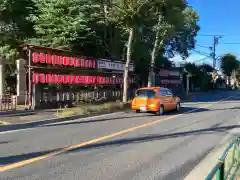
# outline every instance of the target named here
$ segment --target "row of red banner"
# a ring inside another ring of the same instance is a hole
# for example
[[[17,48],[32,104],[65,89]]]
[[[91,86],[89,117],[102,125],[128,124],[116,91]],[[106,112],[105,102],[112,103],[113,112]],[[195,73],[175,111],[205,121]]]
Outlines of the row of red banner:
[[[34,84],[40,84],[38,83],[45,84],[82,84],[87,85],[94,84],[107,85],[122,84],[123,82],[123,78],[119,77],[113,77],[93,76],[75,75],[67,75],[51,74],[35,73],[34,71],[32,80]],[[133,82],[132,78],[129,82],[131,85]]]
[[[32,62],[35,63],[39,63],[46,64],[44,63],[51,65],[60,65],[76,67],[87,68],[96,68],[96,60],[91,58],[92,59],[85,57],[72,57],[55,55],[42,53],[37,52],[33,52],[32,55]]]

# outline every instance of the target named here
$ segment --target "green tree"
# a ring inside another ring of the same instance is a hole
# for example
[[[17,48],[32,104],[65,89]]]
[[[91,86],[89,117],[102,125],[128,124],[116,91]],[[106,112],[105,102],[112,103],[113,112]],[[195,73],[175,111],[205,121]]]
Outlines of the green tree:
[[[34,24],[34,28],[36,32],[36,38],[28,40],[32,43],[46,46],[62,48],[71,49],[72,42],[79,38],[79,33],[86,32],[90,30],[87,25],[89,19],[82,13],[83,9],[88,7],[88,1],[82,0],[83,1],[73,0],[62,0],[64,1],[54,0],[51,1],[47,0],[34,0],[37,10],[37,14],[32,15],[31,19]]]
[[[6,84],[11,88],[9,89],[14,89],[16,82],[16,75],[15,70],[16,66],[15,64],[15,60],[20,57],[24,57],[22,50],[20,45],[28,38],[34,35],[33,25],[30,20],[30,16],[35,13],[35,8],[34,3],[30,0],[19,0],[15,1],[11,0],[0,0],[0,58],[4,61],[5,65],[5,70]]]
[[[151,60],[149,73],[148,78],[148,86],[152,86],[152,78],[154,75],[154,68],[156,61],[156,56],[160,49],[164,49],[165,53],[170,57],[172,57],[177,54],[187,57],[188,55],[188,51],[194,48],[195,42],[194,38],[195,38],[200,27],[197,25],[198,17],[197,13],[188,6],[184,0],[171,1],[171,0],[165,1],[156,1],[158,6],[154,8],[158,17],[157,24],[154,28],[155,36],[154,43],[151,54]]]
[[[122,26],[117,26],[117,21],[110,21],[108,17],[112,6],[112,1],[108,0],[103,1],[95,0],[64,0],[60,1],[56,0],[51,1],[47,0],[34,0],[37,8],[37,14],[33,15],[31,19],[34,24],[34,28],[36,32],[36,37],[28,40],[32,43],[44,46],[53,47],[70,50],[87,56],[116,59],[120,59],[123,53],[123,48],[126,41],[126,35],[125,30],[122,29]]]
[[[29,19],[30,15],[35,13],[34,7],[35,9],[34,3],[30,0],[19,0],[15,1],[11,0],[0,0],[0,43],[3,44],[8,44],[12,46],[16,47],[20,44],[28,37],[34,35],[33,26],[33,25]]]
[[[181,22],[181,20],[180,21],[176,21],[176,19],[180,19],[179,14],[180,16],[182,11],[181,7],[185,5],[184,1],[180,0],[174,1],[169,1],[161,0],[163,1],[156,0],[158,1],[153,1],[152,10],[154,14],[153,17],[156,15],[156,22],[153,27],[153,31],[155,32],[155,37],[152,50],[151,53],[151,59],[149,71],[148,80],[148,86],[149,88],[152,84],[152,79],[154,75],[154,70],[156,59],[157,51],[163,48],[166,37],[167,36],[174,31],[175,26],[174,22]],[[174,18],[171,17],[175,16],[174,17]],[[170,16],[168,15],[171,14]]]
[[[195,85],[193,86],[200,87],[200,88],[202,91],[206,91],[212,88],[212,84],[211,82],[212,80],[210,72],[212,72],[214,70],[211,66],[207,64],[201,65],[199,66],[193,63],[188,63],[186,64],[185,65],[185,69],[186,73],[185,75],[189,73],[192,75],[192,83]]]
[[[127,0],[115,0],[113,4],[113,8],[111,10],[110,17],[113,21],[118,22],[119,25],[124,27],[125,28],[127,33],[128,33],[128,37],[127,46],[126,59],[124,71],[124,77],[123,98],[123,102],[127,102],[127,94],[128,86],[127,88],[128,81],[129,65],[132,59],[131,58],[133,41],[134,39],[134,35],[142,23],[142,16],[146,16],[146,12],[148,12],[147,5],[150,2],[147,0],[131,0],[133,1]]]
[[[235,55],[229,53],[224,55],[221,58],[221,68],[224,74],[228,77],[228,82],[230,86],[230,80],[231,80],[230,78],[234,70],[236,70],[238,68],[239,62],[236,57]]]
[[[200,70],[204,71],[202,72],[210,73],[214,71],[214,69],[211,65],[207,64],[201,64],[203,65],[199,65]]]
[[[199,17],[197,12],[195,11],[190,7],[186,7],[184,11],[182,12],[184,17],[184,25],[176,30],[174,34],[168,39],[165,44],[166,54],[170,57],[172,57],[176,55],[176,54],[180,54],[181,56],[185,58],[189,56],[189,50],[191,50],[195,48],[195,42],[196,42],[195,38],[200,28],[198,24]]]

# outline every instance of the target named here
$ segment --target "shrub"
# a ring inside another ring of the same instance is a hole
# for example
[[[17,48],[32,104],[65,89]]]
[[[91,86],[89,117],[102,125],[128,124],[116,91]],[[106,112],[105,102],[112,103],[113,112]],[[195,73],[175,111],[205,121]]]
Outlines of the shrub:
[[[71,108],[66,108],[59,110],[58,116],[64,117],[78,115],[82,115],[90,113],[96,113],[106,111],[106,110],[111,111],[119,110],[124,109],[129,107],[129,105],[128,103],[126,104],[119,102],[110,102],[99,105],[87,105],[79,107]]]

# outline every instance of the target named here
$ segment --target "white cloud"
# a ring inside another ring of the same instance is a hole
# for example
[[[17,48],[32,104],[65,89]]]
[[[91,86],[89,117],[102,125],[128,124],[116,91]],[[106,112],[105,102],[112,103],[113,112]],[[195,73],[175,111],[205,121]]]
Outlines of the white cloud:
[[[209,58],[205,56],[196,54],[194,54],[190,56],[185,60],[183,60],[181,56],[176,56],[170,59],[172,61],[176,63],[176,65],[180,65],[182,63],[187,62],[191,63],[200,64],[206,63],[207,64],[211,64],[211,61],[213,61]]]

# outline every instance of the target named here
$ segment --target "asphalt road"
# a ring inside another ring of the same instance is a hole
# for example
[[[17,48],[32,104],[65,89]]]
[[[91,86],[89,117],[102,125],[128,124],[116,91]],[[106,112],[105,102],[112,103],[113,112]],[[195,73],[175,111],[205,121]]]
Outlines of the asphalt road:
[[[161,117],[145,113],[137,114],[133,112],[126,112],[103,116],[83,121],[77,120],[55,124],[43,125],[28,129],[0,134],[0,180],[7,180],[90,180],[155,180],[159,179],[164,180],[170,180],[183,179],[223,138],[231,129],[236,128],[239,122],[240,110],[240,94],[237,92],[215,92],[217,93],[207,94],[194,99],[193,102],[183,103],[183,113],[167,113]]]

